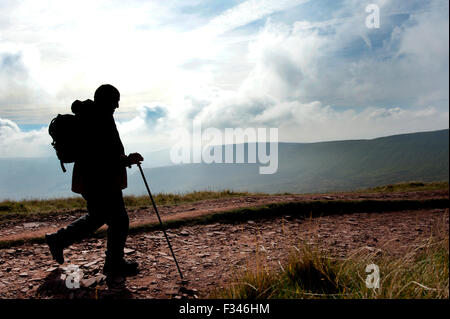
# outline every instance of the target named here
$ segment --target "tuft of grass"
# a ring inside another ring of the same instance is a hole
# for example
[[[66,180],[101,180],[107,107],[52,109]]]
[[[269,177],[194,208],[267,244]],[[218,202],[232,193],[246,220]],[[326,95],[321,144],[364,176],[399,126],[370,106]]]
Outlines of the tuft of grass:
[[[182,193],[178,194],[174,193],[160,193],[152,196],[154,199],[157,205],[175,205],[183,203],[194,202],[210,199],[224,198],[228,197],[266,195],[263,193],[237,192],[229,190],[225,190],[221,191],[195,191],[187,193]],[[127,207],[150,206],[151,204],[148,195],[144,195],[142,196],[125,196],[124,200]]]
[[[261,270],[255,272],[247,271],[238,275],[236,282],[224,289],[215,291],[210,297],[216,298],[239,299],[284,299],[315,298],[324,299],[407,299],[416,298],[449,299],[449,243],[448,238],[443,239],[429,238],[423,242],[418,243],[403,255],[399,257],[388,255],[380,250],[364,247],[354,252],[347,259],[336,259],[328,256],[324,252],[305,245],[297,252],[292,254],[280,272]],[[371,264],[378,265],[380,272],[379,288],[367,288],[366,283],[366,267]]]
[[[428,182],[412,181],[410,182],[405,182],[393,184],[384,185],[366,189],[360,191],[363,192],[368,192],[373,193],[371,192],[382,193],[402,192],[413,191],[419,191],[442,190],[449,190],[449,182],[445,181],[439,182]]]

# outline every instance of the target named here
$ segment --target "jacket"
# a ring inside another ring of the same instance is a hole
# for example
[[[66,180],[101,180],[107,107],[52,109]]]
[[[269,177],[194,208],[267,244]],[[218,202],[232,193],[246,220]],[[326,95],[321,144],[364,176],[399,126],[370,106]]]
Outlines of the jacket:
[[[93,101],[87,100],[83,102],[75,101],[72,106],[72,112],[79,117],[81,125],[81,134],[80,134],[82,149],[81,148],[79,159],[75,161],[72,176],[72,191],[81,194],[117,191],[127,188],[127,175],[126,170],[127,160],[121,140],[112,114],[106,114],[100,111]]]

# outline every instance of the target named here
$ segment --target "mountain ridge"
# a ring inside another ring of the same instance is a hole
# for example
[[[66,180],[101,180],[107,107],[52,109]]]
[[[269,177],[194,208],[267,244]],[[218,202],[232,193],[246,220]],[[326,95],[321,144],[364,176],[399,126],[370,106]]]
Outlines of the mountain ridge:
[[[284,192],[301,193],[336,191],[345,191],[407,181],[448,181],[449,167],[449,129],[401,134],[368,139],[329,141],[309,143],[298,143],[280,142],[278,146],[278,171],[272,175],[259,175],[258,170],[260,163],[229,164],[205,163],[172,165],[143,168],[153,193],[168,192],[182,193],[197,190],[219,190],[223,189],[242,190],[254,192],[280,193]],[[72,165],[68,164],[68,173],[62,173],[56,156],[51,158],[0,158],[0,200],[10,199],[45,198],[75,196],[70,190]],[[140,195],[146,193],[139,171],[134,166],[129,172],[128,188],[123,192],[127,195]],[[231,145],[222,145],[222,151],[231,146],[236,150],[236,144]],[[162,163],[162,152],[158,151],[158,161]],[[244,152],[248,151],[248,143],[244,143]],[[147,163],[151,162],[151,158],[147,158]]]

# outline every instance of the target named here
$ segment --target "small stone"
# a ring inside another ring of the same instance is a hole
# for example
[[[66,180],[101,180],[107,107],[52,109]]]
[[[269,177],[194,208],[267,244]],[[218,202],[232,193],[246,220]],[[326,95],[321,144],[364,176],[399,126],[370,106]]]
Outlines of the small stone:
[[[96,284],[97,284],[97,278],[95,277],[91,277],[93,278],[83,279],[81,280],[81,284],[85,287],[90,287]]]
[[[94,261],[86,264],[85,263],[83,267],[88,268],[98,263],[98,260],[96,260]]]
[[[94,278],[96,278],[96,282],[99,284],[103,282],[106,278],[106,276],[102,274],[99,275]]]
[[[184,230],[180,232],[180,235],[185,236],[189,236],[190,235],[188,231]]]
[[[20,273],[19,276],[22,277],[27,277],[28,275],[28,273],[26,272],[22,272],[24,273]]]
[[[26,228],[32,228],[39,227],[40,225],[40,224],[35,222],[31,222],[29,223],[25,223],[22,225]]]
[[[125,248],[124,251],[125,254],[131,254],[135,252],[135,250],[133,249]]]

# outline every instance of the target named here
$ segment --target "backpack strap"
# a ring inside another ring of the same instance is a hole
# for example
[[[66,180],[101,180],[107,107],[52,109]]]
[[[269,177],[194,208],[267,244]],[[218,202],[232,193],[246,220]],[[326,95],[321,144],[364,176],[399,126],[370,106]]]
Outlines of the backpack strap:
[[[63,161],[60,160],[60,164],[62,169],[64,173],[66,172],[65,165],[64,167]]]

